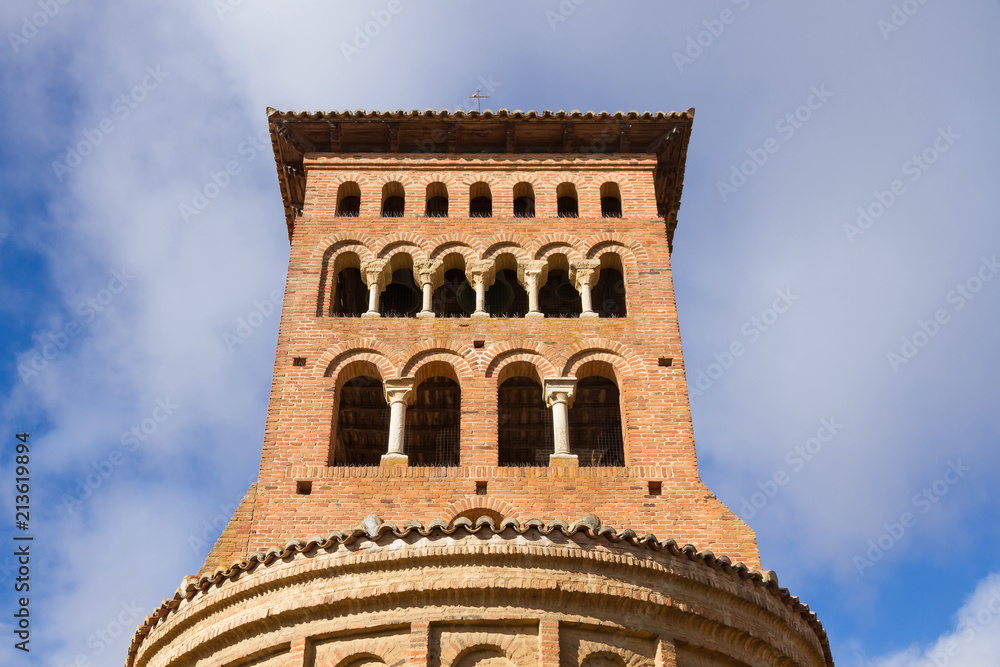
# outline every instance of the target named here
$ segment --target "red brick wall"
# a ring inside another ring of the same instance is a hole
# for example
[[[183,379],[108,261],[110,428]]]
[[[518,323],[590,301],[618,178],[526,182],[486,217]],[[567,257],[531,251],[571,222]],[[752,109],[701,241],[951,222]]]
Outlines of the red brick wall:
[[[364,155],[308,159],[305,209],[295,226],[260,473],[246,548],[251,551],[352,527],[372,512],[391,522],[446,520],[471,507],[486,506],[507,517],[572,521],[591,511],[613,526],[688,542],[758,568],[759,558],[754,533],[699,481],[664,221],[656,215],[654,188],[655,157],[580,155],[422,156]],[[571,262],[614,251],[623,261],[628,316],[623,318],[348,318],[327,316],[337,254],[354,251],[363,261],[407,252],[414,260],[439,258],[455,250],[468,262],[512,253],[520,262],[565,254]],[[344,369],[358,359],[373,362],[383,377],[420,377],[420,367],[435,361],[450,365],[462,388],[461,468],[343,468],[327,466],[335,415],[337,381],[345,381]],[[625,468],[497,468],[497,385],[505,367],[514,362],[532,363],[541,378],[578,375],[582,365],[595,360],[603,362],[620,387],[626,462]],[[379,218],[383,183],[400,180],[406,189],[406,217]],[[468,218],[469,185],[483,179],[491,184],[493,218]],[[422,216],[427,183],[446,182],[450,201],[448,219]],[[358,182],[362,193],[360,217],[336,217],[337,186],[346,181]],[[512,188],[519,180],[534,183],[536,218],[512,218]],[[577,184],[580,214],[578,218],[556,218],[556,185],[568,181]],[[604,219],[600,211],[600,185],[615,180],[621,188],[624,217]],[[208,568],[246,555],[235,547],[214,549]],[[295,493],[298,480],[313,480],[309,496]],[[649,481],[662,482],[662,496],[649,496]],[[487,496],[475,496],[475,481],[488,481]],[[657,365],[661,356],[674,359],[670,368]],[[292,366],[295,356],[307,359],[304,367]],[[486,341],[482,349],[472,346],[475,339]]]

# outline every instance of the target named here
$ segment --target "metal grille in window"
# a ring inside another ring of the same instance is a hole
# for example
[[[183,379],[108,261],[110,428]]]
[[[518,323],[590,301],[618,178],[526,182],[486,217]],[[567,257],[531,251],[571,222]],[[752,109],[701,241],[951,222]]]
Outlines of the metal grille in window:
[[[340,391],[338,418],[336,437],[331,458],[331,464],[339,466],[377,466],[387,449],[390,411],[385,400],[381,382],[374,378],[361,376],[346,382]]]
[[[569,413],[570,441],[571,452],[577,455],[579,466],[625,466],[620,409],[620,394],[614,382],[602,377],[588,377],[577,382],[576,397]]]
[[[458,383],[448,377],[431,377],[419,384],[415,389],[416,394],[414,402],[407,410],[404,437],[404,452],[408,457],[408,464],[412,466],[458,466],[460,458],[460,429],[461,393]]]
[[[538,383],[528,378],[519,377],[506,380],[499,388],[499,449],[498,454],[499,466],[549,466],[549,456],[554,452],[554,442],[551,410],[546,407],[542,398],[542,388]]]

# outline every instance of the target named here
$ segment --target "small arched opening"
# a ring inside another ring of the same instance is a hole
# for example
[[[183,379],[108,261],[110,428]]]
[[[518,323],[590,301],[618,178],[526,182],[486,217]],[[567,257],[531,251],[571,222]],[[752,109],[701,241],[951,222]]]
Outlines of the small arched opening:
[[[357,217],[360,211],[361,193],[360,186],[355,182],[350,181],[342,183],[338,188],[337,197],[337,215],[341,217]]]
[[[360,260],[357,254],[352,252],[347,252],[337,256],[334,262],[335,279],[333,285],[330,312],[332,316],[349,317],[359,317],[367,310],[368,300],[368,290],[363,280],[360,270]]]
[[[518,182],[513,189],[513,213],[515,217],[524,217],[528,218],[535,217],[535,197],[532,184],[527,182]]]
[[[602,216],[606,218],[618,218],[622,217],[622,206],[620,189],[618,184],[614,182],[607,182],[602,184],[600,192]]]
[[[495,261],[496,270],[494,282],[487,290],[485,296],[487,310],[491,316],[512,318],[517,317],[524,317],[528,311],[528,293],[518,280],[516,258],[507,252],[497,257]]]
[[[403,217],[405,209],[405,191],[402,184],[396,180],[385,184],[382,189],[382,200],[381,215],[384,217]]]
[[[442,182],[434,182],[427,185],[426,196],[425,215],[429,217],[448,217],[448,197],[447,186]]]
[[[421,306],[421,291],[414,282],[412,258],[406,254],[399,254],[394,257],[391,266],[392,270],[391,281],[381,293],[379,301],[379,313],[385,317],[407,317],[414,316]]]
[[[435,289],[432,296],[432,309],[437,317],[468,317],[475,309],[475,291],[468,281],[465,270],[465,259],[460,253],[450,253],[443,258],[443,283]]]
[[[579,213],[577,190],[575,184],[566,182],[559,185],[556,192],[557,198],[557,213],[559,217],[567,217],[574,218],[578,217]]]
[[[549,456],[554,450],[552,416],[543,399],[542,384],[533,367],[524,363],[525,368],[517,369],[521,374],[512,374],[500,382],[498,390],[498,458],[500,466],[549,466]]]
[[[598,280],[592,291],[593,310],[601,317],[625,317],[627,313],[625,294],[625,286],[621,259],[617,254],[609,253],[602,256]]]
[[[576,455],[580,466],[625,466],[620,392],[614,378],[613,369],[602,363],[581,368],[581,372],[590,374],[577,381],[573,403],[568,415],[571,452]]]
[[[492,196],[489,184],[485,182],[477,182],[470,187],[470,198],[469,213],[470,217],[478,217],[485,218],[492,217]]]
[[[337,410],[335,438],[331,448],[330,465],[339,466],[376,466],[380,464],[381,457],[387,450],[389,423],[389,408],[385,399],[382,383],[372,364],[364,364],[357,375],[342,383],[337,392]]]
[[[546,283],[540,288],[538,298],[539,310],[548,317],[578,317],[582,311],[582,301],[579,292],[569,279],[569,264],[565,255],[557,254],[550,259]]]
[[[458,466],[460,457],[460,436],[461,390],[457,381],[451,377],[435,375],[420,382],[414,389],[415,394],[414,401],[406,410],[404,441],[404,452],[408,457],[408,466]]]

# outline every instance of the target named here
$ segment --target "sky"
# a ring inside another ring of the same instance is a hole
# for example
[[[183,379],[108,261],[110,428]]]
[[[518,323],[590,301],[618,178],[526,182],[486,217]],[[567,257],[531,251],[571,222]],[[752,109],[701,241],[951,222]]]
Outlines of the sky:
[[[672,261],[700,466],[705,484],[757,531],[763,564],[820,616],[838,666],[888,667],[997,665],[1000,649],[998,332],[1000,328],[1000,230],[995,183],[1000,126],[996,121],[999,5],[996,1],[878,0],[815,3],[714,0],[703,3],[554,0],[487,2],[178,0],[168,3],[65,0],[8,0],[0,6],[0,484],[0,665],[122,665],[135,627],[200,564],[257,473],[289,246],[264,110],[469,109],[479,89],[486,108],[616,111],[696,110]],[[15,648],[16,535],[30,535],[30,654]],[[30,529],[15,529],[17,433],[29,433]],[[232,342],[243,321],[253,332]]]

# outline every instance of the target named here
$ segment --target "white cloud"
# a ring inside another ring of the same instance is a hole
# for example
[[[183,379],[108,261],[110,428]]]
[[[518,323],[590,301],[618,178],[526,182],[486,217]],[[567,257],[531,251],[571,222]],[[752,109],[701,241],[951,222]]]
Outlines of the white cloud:
[[[895,654],[865,662],[866,667],[994,667],[1000,654],[1000,574],[993,573],[981,581],[955,615],[952,629],[931,643],[913,647]]]

